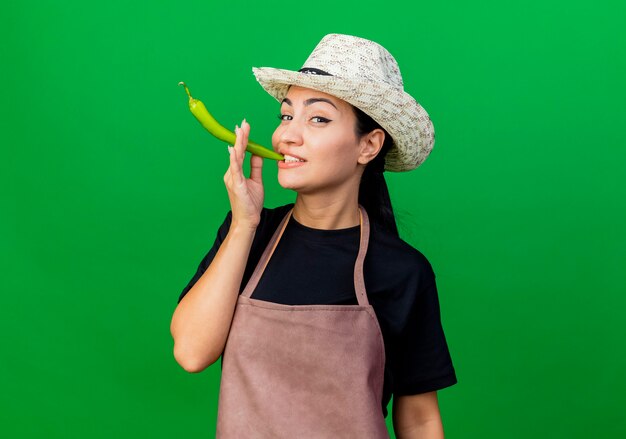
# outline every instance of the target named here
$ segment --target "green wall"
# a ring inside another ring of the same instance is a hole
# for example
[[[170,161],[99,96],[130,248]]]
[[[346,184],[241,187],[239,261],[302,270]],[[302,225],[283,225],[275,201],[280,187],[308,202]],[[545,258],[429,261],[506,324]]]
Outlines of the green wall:
[[[626,97],[625,2],[614,1],[448,2],[149,2],[75,2],[8,2],[0,19],[1,143],[0,169],[1,327],[4,343],[0,367],[1,436],[22,438],[211,437],[215,426],[219,363],[199,374],[187,374],[174,360],[169,325],[179,294],[212,243],[217,228],[230,206],[222,178],[229,162],[226,146],[208,135],[189,114],[184,90],[176,85],[182,79],[224,125],[232,127],[244,117],[251,123],[251,139],[270,146],[279,105],[259,86],[251,72],[252,65],[298,69],[323,35],[334,32],[363,36],[383,44],[398,59],[407,90],[427,109],[434,123],[437,138],[431,157],[414,173],[386,174],[403,238],[428,256],[437,274],[443,323],[460,383],[438,393],[447,438],[626,438],[625,393],[626,202],[624,122]],[[266,207],[293,202],[294,194],[277,185],[275,162],[265,161]]]

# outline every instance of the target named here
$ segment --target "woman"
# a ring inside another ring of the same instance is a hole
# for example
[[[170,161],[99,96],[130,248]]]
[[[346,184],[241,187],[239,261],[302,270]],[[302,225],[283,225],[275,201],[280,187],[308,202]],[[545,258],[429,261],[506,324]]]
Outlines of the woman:
[[[287,159],[277,164],[279,185],[297,192],[296,201],[273,209],[263,207],[262,157],[250,157],[250,179],[243,177],[242,165],[251,126],[244,121],[236,129],[237,139],[233,148],[229,146],[230,164],[224,178],[232,208],[218,232],[215,243],[180,296],[171,324],[175,358],[188,372],[201,372],[223,355],[216,436],[225,438],[272,437],[386,438],[387,403],[393,398],[393,427],[397,438],[443,438],[443,432],[436,391],[457,382],[442,327],[434,273],[426,257],[399,237],[383,171],[408,171],[420,165],[431,151],[435,139],[432,124],[425,110],[405,92],[396,60],[378,43],[348,35],[326,34],[298,72],[269,68],[252,69],[262,87],[280,102],[280,122],[272,137],[272,147]]]

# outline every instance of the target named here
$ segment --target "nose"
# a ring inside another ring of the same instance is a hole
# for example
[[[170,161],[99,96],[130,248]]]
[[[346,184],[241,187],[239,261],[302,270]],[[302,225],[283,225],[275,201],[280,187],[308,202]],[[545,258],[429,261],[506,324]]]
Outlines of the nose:
[[[302,145],[302,128],[300,123],[294,118],[287,123],[283,125],[278,137],[279,142],[283,144],[298,145]]]

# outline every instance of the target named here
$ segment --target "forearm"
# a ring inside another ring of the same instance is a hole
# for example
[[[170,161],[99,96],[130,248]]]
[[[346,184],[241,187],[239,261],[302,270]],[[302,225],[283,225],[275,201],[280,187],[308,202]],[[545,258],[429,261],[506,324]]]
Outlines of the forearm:
[[[394,432],[397,439],[444,439],[444,434],[441,419],[439,418],[434,418],[424,422],[417,423],[412,426],[399,431],[394,429]]]
[[[215,362],[223,351],[231,324],[244,272],[255,233],[255,229],[232,226],[208,268],[179,303],[173,315],[170,328],[174,343],[174,355],[178,363],[189,372],[199,372]]]
[[[444,435],[440,412],[438,406],[437,391],[432,391],[423,393],[411,395],[402,395],[394,396],[393,403],[393,425],[396,438],[403,439],[443,439]]]

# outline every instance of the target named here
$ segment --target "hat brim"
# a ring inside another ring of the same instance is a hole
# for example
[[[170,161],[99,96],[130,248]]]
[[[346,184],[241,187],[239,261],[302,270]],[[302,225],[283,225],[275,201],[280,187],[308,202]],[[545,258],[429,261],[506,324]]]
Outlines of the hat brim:
[[[371,117],[385,129],[395,141],[385,158],[385,170],[395,172],[409,171],[419,166],[429,156],[434,144],[434,127],[427,112],[414,98],[403,90],[383,83],[370,81],[362,78],[343,78],[335,76],[311,74],[288,70],[268,67],[251,68],[257,80],[264,89],[280,103],[287,94],[290,85],[295,85],[320,91],[337,97],[360,109]]]

